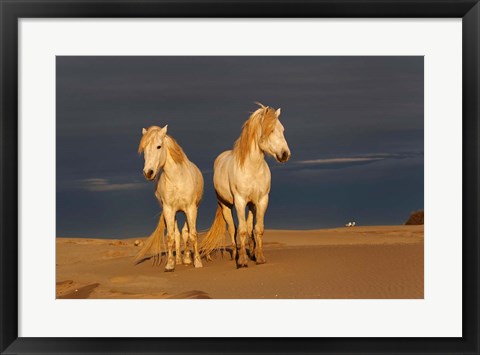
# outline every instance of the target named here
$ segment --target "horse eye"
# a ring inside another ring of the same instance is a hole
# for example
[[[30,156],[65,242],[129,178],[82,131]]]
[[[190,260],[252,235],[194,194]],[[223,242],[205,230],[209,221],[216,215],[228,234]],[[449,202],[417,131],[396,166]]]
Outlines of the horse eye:
[[[161,148],[160,144],[158,147],[157,145],[157,149],[160,149]]]

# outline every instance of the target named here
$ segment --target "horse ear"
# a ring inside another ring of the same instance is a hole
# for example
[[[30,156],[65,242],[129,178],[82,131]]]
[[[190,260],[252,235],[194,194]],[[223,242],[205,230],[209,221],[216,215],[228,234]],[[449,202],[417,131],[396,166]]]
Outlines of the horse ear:
[[[144,128],[142,128],[142,135],[145,135],[146,132],[147,134],[147,130]]]
[[[278,119],[281,113],[281,109],[279,108],[278,108],[275,113],[277,117]]]
[[[164,137],[167,133],[168,124],[164,126],[161,130],[162,135],[164,135]]]

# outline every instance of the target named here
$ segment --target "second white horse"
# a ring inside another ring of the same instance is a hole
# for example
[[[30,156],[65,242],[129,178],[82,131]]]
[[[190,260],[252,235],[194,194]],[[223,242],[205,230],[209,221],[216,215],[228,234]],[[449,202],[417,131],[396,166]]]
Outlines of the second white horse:
[[[232,150],[225,151],[218,156],[214,163],[214,186],[217,194],[218,206],[214,221],[200,247],[204,255],[208,258],[211,252],[219,248],[227,226],[233,245],[232,258],[236,257],[235,227],[232,212],[234,206],[238,219],[238,227],[237,234],[240,244],[237,267],[246,267],[248,263],[245,243],[249,235],[250,253],[254,255],[257,264],[265,263],[262,242],[264,231],[264,216],[267,208],[271,183],[271,172],[265,160],[265,153],[272,156],[279,162],[286,162],[290,157],[290,151],[284,135],[284,126],[279,122],[280,109],[275,110],[267,106],[259,104],[260,108],[256,110],[244,124],[242,131]],[[244,216],[248,207],[248,217]],[[254,216],[257,222],[254,229]],[[254,231],[255,240],[251,237]]]

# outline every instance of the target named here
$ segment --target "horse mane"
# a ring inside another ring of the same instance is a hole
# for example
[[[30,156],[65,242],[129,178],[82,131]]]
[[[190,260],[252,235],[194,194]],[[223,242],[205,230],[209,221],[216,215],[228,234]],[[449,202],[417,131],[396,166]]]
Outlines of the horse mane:
[[[168,151],[170,154],[175,163],[180,164],[184,163],[187,159],[186,155],[183,150],[180,146],[176,141],[175,139],[168,135],[165,138],[165,144],[167,145]]]
[[[150,126],[145,134],[143,134],[139,144],[138,153],[139,154],[141,154],[144,150],[145,148],[148,144],[151,139],[154,135],[156,133],[161,130],[161,127],[155,126]]]
[[[183,150],[180,146],[175,139],[168,135],[166,135],[164,142],[174,162],[178,164],[182,164],[186,159],[186,155]],[[154,135],[160,131],[162,127],[154,126],[150,126],[147,131],[142,137],[139,144],[138,153],[141,154],[149,143]]]
[[[233,152],[239,161],[242,166],[250,151],[252,144],[259,139],[265,139],[273,132],[277,119],[277,117],[274,109],[257,102],[260,107],[250,115],[249,119],[243,124],[240,136],[236,141],[234,145]],[[258,135],[259,128],[261,133],[259,138]]]

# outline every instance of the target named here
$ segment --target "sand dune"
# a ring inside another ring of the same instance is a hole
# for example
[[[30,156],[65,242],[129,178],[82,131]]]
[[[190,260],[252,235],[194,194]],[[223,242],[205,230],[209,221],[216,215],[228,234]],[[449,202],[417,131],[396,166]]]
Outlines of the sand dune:
[[[149,260],[135,267],[132,257],[140,250],[133,242],[139,238],[118,240],[100,239],[57,238],[56,245],[57,280],[56,291],[57,299],[106,298],[268,298],[424,298],[424,230],[423,226],[375,226],[302,231],[290,230],[266,230],[264,240],[266,264],[256,265],[252,260],[246,269],[236,269],[227,252],[222,257],[220,252],[212,262],[204,262],[204,268],[196,269],[191,266],[178,265],[173,273],[163,273],[163,266],[153,267]]]

